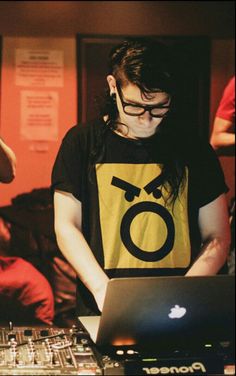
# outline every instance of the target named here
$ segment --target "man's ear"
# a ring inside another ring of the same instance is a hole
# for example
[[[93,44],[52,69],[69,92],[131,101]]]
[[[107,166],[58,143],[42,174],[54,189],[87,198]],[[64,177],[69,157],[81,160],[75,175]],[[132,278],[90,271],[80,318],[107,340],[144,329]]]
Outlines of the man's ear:
[[[111,95],[115,93],[116,85],[116,80],[113,75],[108,75],[107,77],[107,81],[109,86],[110,92]]]

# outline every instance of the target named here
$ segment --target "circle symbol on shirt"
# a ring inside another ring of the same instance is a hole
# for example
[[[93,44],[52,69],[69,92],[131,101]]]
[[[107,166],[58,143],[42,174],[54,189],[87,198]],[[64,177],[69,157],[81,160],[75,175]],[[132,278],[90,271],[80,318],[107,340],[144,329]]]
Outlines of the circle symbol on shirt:
[[[122,220],[121,225],[121,237],[122,241],[129,253],[130,253],[135,257],[139,259],[144,261],[151,262],[158,261],[164,258],[172,249],[174,244],[175,230],[174,223],[172,218],[169,212],[162,206],[156,203],[147,201],[149,202],[144,202],[138,203],[129,208],[125,214]],[[164,244],[158,249],[154,251],[150,252],[144,251],[137,246],[133,241],[131,237],[131,226],[132,222],[137,215],[146,212],[151,212],[156,214],[160,216],[164,222],[166,226],[167,230],[167,235]]]

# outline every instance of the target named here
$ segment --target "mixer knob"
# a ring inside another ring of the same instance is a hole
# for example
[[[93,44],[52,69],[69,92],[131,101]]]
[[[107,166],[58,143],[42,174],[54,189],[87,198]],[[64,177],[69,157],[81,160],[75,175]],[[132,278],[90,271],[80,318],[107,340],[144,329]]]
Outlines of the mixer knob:
[[[56,365],[57,364],[59,364],[59,361],[56,353],[54,352],[53,351],[52,358],[52,363]]]
[[[88,340],[86,339],[81,339],[81,343],[85,345],[88,344]]]
[[[34,364],[38,364],[37,365],[41,364],[41,362],[37,355],[35,353],[33,360]]]
[[[67,354],[65,358],[66,362],[66,363],[71,364],[73,363],[73,361],[70,355],[68,353],[68,356]]]
[[[78,326],[77,326],[74,324],[73,323],[71,330],[69,331],[72,331],[74,333],[78,332],[79,329]]]
[[[8,335],[8,339],[9,341],[14,340],[16,340],[16,333],[9,333]]]

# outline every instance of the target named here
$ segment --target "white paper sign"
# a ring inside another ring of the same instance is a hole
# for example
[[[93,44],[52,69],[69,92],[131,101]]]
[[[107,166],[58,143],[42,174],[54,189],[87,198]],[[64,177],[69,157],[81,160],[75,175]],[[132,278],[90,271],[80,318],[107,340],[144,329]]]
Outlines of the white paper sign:
[[[56,141],[58,137],[58,108],[59,100],[58,93],[53,91],[30,91],[23,90],[21,93],[21,121],[20,134],[23,139],[39,141]]]
[[[60,50],[21,49],[20,49],[15,49],[15,83],[17,86],[46,87],[63,87],[64,83],[64,76],[63,72],[64,66],[64,51]]]

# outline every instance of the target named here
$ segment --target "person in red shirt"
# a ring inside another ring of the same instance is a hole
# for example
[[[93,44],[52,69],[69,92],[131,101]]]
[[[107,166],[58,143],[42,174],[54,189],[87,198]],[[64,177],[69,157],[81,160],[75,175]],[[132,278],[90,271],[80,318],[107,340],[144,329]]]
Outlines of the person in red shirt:
[[[235,156],[235,76],[233,76],[228,83],[224,91],[218,108],[216,114],[213,126],[213,130],[211,136],[210,142],[213,147],[216,151],[218,155],[227,156]]]
[[[0,255],[0,322],[5,324],[7,322],[11,321],[18,325],[30,325],[37,324],[52,325],[54,316],[54,300],[52,288],[46,278],[29,262],[20,257],[9,257]]]
[[[231,157],[235,156],[235,75],[229,81],[226,86],[223,93],[218,109],[217,109],[210,141],[211,144],[219,156],[227,156]],[[229,274],[235,274],[235,196],[231,200],[229,211],[230,215],[231,237],[232,241],[231,242],[230,251],[228,259]]]
[[[7,223],[0,217],[0,323],[5,323],[11,321],[19,325],[26,324],[41,324],[52,325],[54,316],[54,300],[52,288],[46,278],[30,263],[20,257],[8,257],[9,246],[10,242],[10,230]],[[12,149],[0,138],[0,182],[6,184],[14,180],[16,173],[16,156]]]

